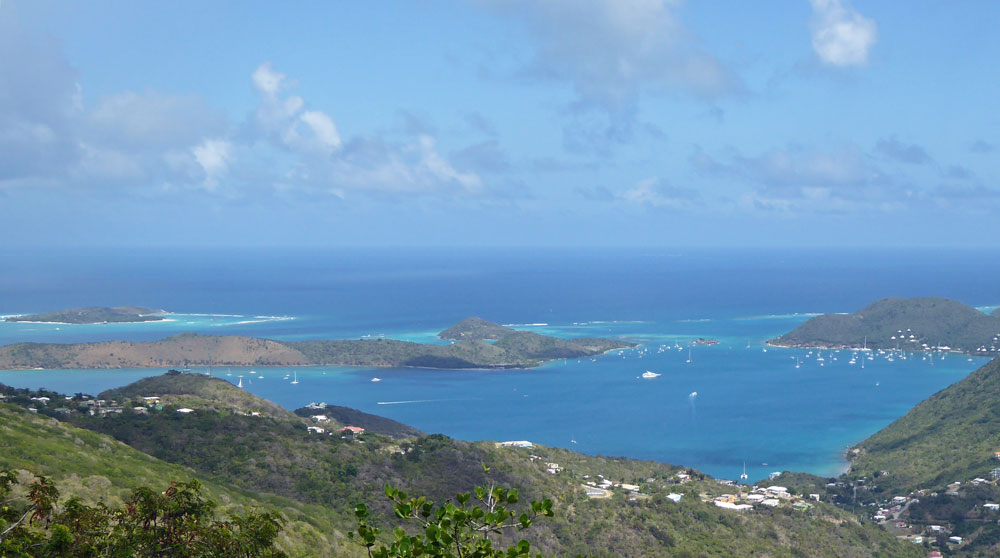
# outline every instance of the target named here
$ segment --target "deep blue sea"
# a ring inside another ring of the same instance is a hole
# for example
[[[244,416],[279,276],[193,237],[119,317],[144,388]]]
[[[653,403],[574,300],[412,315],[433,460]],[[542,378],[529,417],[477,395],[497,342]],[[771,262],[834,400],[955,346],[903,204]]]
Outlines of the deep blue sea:
[[[0,248],[0,315],[42,312],[77,306],[134,304],[166,309],[171,320],[139,324],[65,325],[0,322],[0,345],[21,342],[76,342],[114,339],[151,340],[186,331],[259,336],[287,340],[377,337],[436,342],[435,333],[472,315],[542,333],[563,336],[611,336],[639,342],[641,347],[592,359],[558,361],[525,371],[467,371],[366,368],[215,369],[211,372],[236,383],[242,374],[245,389],[293,409],[315,401],[350,406],[464,440],[527,440],[588,453],[650,459],[694,467],[722,478],[736,478],[745,463],[752,479],[780,469],[831,475],[843,470],[843,450],[893,421],[922,399],[959,380],[986,361],[955,356],[854,359],[849,351],[821,353],[764,347],[763,342],[793,328],[818,312],[852,312],[884,296],[945,296],[982,308],[1000,304],[1000,258],[994,253],[937,250],[471,249],[408,249],[16,250]],[[93,393],[163,371],[153,370],[0,371],[0,382],[15,386]],[[717,338],[721,345],[687,348],[684,342],[699,337]],[[646,369],[662,374],[653,380],[639,377]],[[293,372],[300,380],[295,386],[283,377]]]

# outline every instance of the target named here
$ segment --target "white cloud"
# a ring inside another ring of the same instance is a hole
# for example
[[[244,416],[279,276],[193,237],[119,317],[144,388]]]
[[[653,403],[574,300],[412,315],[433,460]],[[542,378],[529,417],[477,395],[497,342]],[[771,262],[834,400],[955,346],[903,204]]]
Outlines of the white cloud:
[[[323,112],[314,110],[312,111],[305,111],[300,115],[300,119],[309,126],[319,144],[326,148],[331,152],[340,148],[342,144],[341,138],[335,124],[330,116]]]
[[[688,207],[700,197],[695,190],[667,186],[657,177],[651,177],[639,181],[632,187],[621,193],[619,197],[623,200],[630,203],[655,207]]]
[[[274,70],[269,61],[260,65],[251,76],[255,88],[262,96],[262,100],[255,113],[255,118],[259,133],[269,138],[281,147],[302,153],[308,153],[326,156],[341,148],[342,140],[333,119],[325,112],[315,109],[306,110],[306,101],[301,97],[293,94],[283,98],[278,94],[283,90],[290,88],[285,75]]]
[[[218,139],[206,139],[200,144],[192,148],[191,152],[205,174],[204,187],[209,190],[215,190],[219,184],[219,180],[228,170],[233,154],[233,146],[229,141]]]
[[[251,76],[254,87],[259,91],[266,95],[274,97],[282,87],[282,83],[285,79],[285,75],[274,70],[270,62],[265,62],[258,66]]]
[[[877,25],[873,20],[865,17],[853,8],[848,0],[810,0],[813,10],[811,25],[813,49],[824,64],[841,67],[864,65],[868,59],[868,53],[877,40]]]
[[[573,84],[581,103],[599,107],[618,117],[630,117],[639,94],[643,88],[679,88],[710,99],[741,89],[738,79],[715,57],[700,50],[675,13],[680,2],[668,0],[483,0],[482,3],[514,18],[523,20],[537,44],[534,63],[530,69],[533,75],[569,81]]]
[[[436,141],[433,137],[426,135],[420,135],[418,141],[420,156],[420,167],[428,173],[430,177],[443,182],[457,184],[469,191],[479,190],[482,186],[482,181],[478,176],[472,173],[463,173],[454,169],[451,164],[440,155],[435,149]]]

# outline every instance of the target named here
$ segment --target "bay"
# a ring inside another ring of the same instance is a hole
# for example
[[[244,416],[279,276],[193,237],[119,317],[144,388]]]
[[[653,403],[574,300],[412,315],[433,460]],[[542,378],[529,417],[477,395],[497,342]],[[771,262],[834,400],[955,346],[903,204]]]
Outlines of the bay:
[[[168,309],[171,322],[81,325],[0,323],[0,343],[157,339],[183,331],[259,336],[287,340],[380,336],[436,343],[435,333],[470,314],[554,336],[615,336],[641,343],[640,348],[590,359],[551,362],[536,369],[520,371],[473,371],[312,367],[292,369],[212,369],[213,373],[236,383],[241,375],[246,389],[291,409],[319,401],[356,408],[461,439],[526,440],[589,453],[651,459],[690,466],[722,478],[736,478],[745,464],[752,479],[783,469],[833,475],[843,469],[842,450],[884,426],[929,395],[957,381],[986,361],[955,356],[864,361],[849,365],[850,352],[824,352],[823,366],[808,351],[766,348],[762,342],[795,327],[817,312],[851,312],[882,296],[945,296],[983,307],[996,303],[997,259],[954,252],[735,250],[696,251],[639,249],[609,251],[497,249],[485,250],[215,250],[2,252],[6,265],[0,272],[0,314],[39,312],[74,306],[136,304]],[[0,371],[0,382],[15,386],[93,393],[165,370]],[[718,338],[720,345],[693,347],[689,357],[686,342],[697,337]],[[638,377],[648,369],[662,375],[649,381]],[[298,375],[299,385],[283,379],[286,373]]]

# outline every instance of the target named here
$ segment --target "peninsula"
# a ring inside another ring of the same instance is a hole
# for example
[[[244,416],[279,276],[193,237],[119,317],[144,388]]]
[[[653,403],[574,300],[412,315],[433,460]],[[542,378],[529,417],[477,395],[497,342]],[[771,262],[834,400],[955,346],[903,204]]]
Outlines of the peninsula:
[[[23,343],[0,347],[0,369],[51,368],[121,368],[219,366],[305,366],[309,365],[411,367],[443,369],[504,368],[530,368],[549,360],[586,357],[617,349],[632,347],[633,343],[614,339],[594,338],[563,339],[512,329],[490,344],[467,329],[463,340],[448,345],[426,344],[386,339],[326,340],[287,342],[240,336],[215,336],[186,333],[151,342],[112,341],[74,344]],[[503,327],[492,324],[482,332]]]
[[[774,346],[795,347],[849,348],[894,349],[911,351],[926,350],[945,350],[978,355],[995,355],[1000,353],[1000,313],[987,314],[960,302],[948,299],[927,297],[923,298],[887,298],[879,300],[852,314],[826,314],[812,318],[794,330],[768,342]]]
[[[159,321],[165,318],[161,315],[166,311],[137,306],[117,306],[115,307],[86,307],[66,309],[54,312],[25,315],[9,316],[4,319],[8,322],[33,322],[79,324],[122,323],[129,323]]]

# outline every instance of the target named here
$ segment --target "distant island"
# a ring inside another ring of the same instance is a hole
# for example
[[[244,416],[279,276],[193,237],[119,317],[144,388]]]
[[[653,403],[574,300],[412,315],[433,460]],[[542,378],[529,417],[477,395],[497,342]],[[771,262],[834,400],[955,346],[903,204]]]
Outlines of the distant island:
[[[786,347],[857,348],[914,350],[945,350],[986,356],[1000,354],[1000,313],[987,314],[960,302],[943,298],[887,298],[879,300],[852,314],[826,314],[812,318],[791,332],[768,342],[773,345]]]
[[[32,322],[78,324],[121,323],[131,323],[157,321],[164,320],[163,311],[140,306],[118,306],[114,307],[86,307],[66,309],[54,312],[14,316],[9,316],[4,319],[8,322]]]
[[[482,320],[473,328],[463,327],[458,330],[464,340],[448,345],[426,344],[386,339],[326,340],[287,342],[240,336],[216,336],[186,333],[151,342],[112,341],[74,344],[22,343],[0,347],[0,369],[50,368],[121,368],[219,366],[305,366],[309,365],[411,367],[443,369],[506,368],[529,368],[554,359],[589,357],[612,350],[633,347],[634,343],[614,339],[594,338],[563,339],[510,329]],[[509,331],[489,344],[483,339],[499,327]]]

